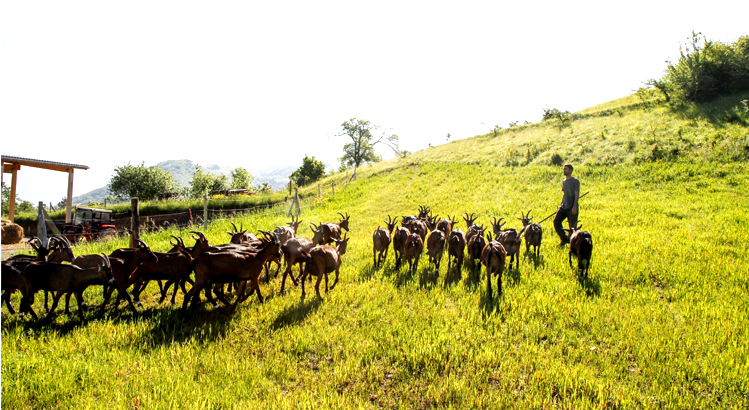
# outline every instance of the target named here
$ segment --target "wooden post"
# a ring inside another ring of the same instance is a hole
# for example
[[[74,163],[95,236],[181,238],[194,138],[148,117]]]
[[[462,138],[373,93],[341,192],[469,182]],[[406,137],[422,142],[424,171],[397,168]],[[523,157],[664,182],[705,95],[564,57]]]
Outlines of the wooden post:
[[[131,210],[132,214],[131,221],[131,226],[130,247],[135,249],[137,240],[140,239],[140,233],[139,229],[140,225],[139,220],[139,198],[135,197],[131,199]]]
[[[297,219],[299,216],[301,211],[300,210],[300,204],[298,192],[298,189],[295,188],[295,197],[296,211]]]
[[[203,211],[203,229],[207,231],[208,217],[208,195],[204,196]]]
[[[290,180],[289,185],[289,194],[291,197],[292,189],[292,183]]]
[[[291,217],[292,215],[293,208],[296,200],[296,197],[292,199],[291,204],[289,211],[287,215],[287,217]]]
[[[346,176],[346,187],[348,184],[348,171],[347,169]]]
[[[73,177],[74,169],[69,167],[68,172],[68,190],[67,194],[66,213],[66,223],[70,223],[72,219],[72,213],[71,208],[72,210],[73,186]]]
[[[10,194],[9,209],[9,218],[12,223],[14,220],[15,206],[16,196],[17,176],[17,172],[20,168],[20,165],[16,164],[13,164],[12,171],[12,178]]]
[[[48,242],[46,225],[44,215],[44,205],[41,200],[38,204],[38,228],[37,235],[41,240],[44,247],[48,247]]]
[[[321,190],[321,186],[322,185],[318,184],[318,197],[321,197],[322,195]]]
[[[332,195],[335,195],[335,181],[333,180],[331,181],[332,185]]]
[[[42,211],[46,225],[47,228],[51,230],[54,235],[61,235],[61,233],[47,213],[46,210],[42,209]]]

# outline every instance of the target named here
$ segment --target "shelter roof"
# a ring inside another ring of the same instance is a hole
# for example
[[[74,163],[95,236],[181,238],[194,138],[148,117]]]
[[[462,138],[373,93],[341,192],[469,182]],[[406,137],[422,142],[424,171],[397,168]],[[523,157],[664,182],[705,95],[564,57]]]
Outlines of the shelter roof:
[[[16,164],[45,169],[67,172],[70,168],[86,170],[90,168],[86,165],[82,165],[51,161],[34,159],[12,156],[3,154],[2,157],[3,173],[9,173],[13,170],[11,164]]]

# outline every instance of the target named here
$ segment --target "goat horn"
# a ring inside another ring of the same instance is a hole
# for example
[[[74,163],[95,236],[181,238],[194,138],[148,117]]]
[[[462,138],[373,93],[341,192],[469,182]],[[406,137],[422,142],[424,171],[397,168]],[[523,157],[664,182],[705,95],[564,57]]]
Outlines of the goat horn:
[[[238,232],[237,228],[234,222],[230,222],[234,229],[234,233]]]
[[[106,266],[111,269],[111,262],[108,255],[102,252],[102,254],[104,257],[106,262]]]

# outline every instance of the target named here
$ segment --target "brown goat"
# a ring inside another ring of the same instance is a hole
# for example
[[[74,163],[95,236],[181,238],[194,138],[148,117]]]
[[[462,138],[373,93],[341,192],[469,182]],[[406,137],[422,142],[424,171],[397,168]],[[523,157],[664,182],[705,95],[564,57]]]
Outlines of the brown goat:
[[[464,257],[464,253],[466,245],[466,241],[465,237],[463,233],[460,229],[454,229],[450,234],[448,240],[448,270],[450,269],[453,256],[456,260],[457,266],[459,272],[461,270]]]
[[[25,284],[22,274],[23,271],[33,260],[23,259],[10,260],[2,261],[2,272],[0,289],[2,289],[2,300],[6,305],[8,311],[12,314],[16,313],[10,302],[10,295],[16,290],[20,290]]]
[[[444,251],[445,243],[446,236],[444,232],[438,229],[435,229],[431,231],[427,240],[427,254],[431,263],[434,263],[435,267],[435,272],[439,272],[439,268]]]
[[[163,303],[170,287],[173,283],[174,287],[171,302],[174,306],[178,288],[182,288],[183,294],[187,293],[185,286],[192,272],[192,258],[187,250],[184,246],[184,242],[176,236],[172,236],[177,242],[169,241],[174,247],[168,252],[154,252],[158,259],[156,262],[147,261],[142,263],[129,277],[129,281],[133,283],[137,283],[141,281],[162,280],[166,281],[159,303]],[[139,297],[144,289],[140,288],[133,291],[133,299],[140,305]]]
[[[387,229],[379,227],[373,232],[373,251],[374,265],[375,269],[381,264],[386,261],[387,255],[391,240],[392,233],[397,223],[389,214],[388,216],[388,220],[384,221],[387,227]]]
[[[212,251],[201,253],[193,262],[193,268],[195,272],[195,284],[185,296],[181,310],[186,310],[191,300],[193,307],[199,299],[199,293],[204,287],[210,289],[210,284],[229,283],[239,283],[238,296],[232,306],[234,308],[247,297],[241,297],[248,281],[252,288],[248,296],[257,291],[259,302],[264,302],[260,291],[259,278],[266,260],[272,255],[280,256],[280,247],[274,232],[260,231],[264,236],[256,253],[245,251],[230,250],[220,251]],[[212,296],[211,292],[207,291],[206,296],[213,305],[218,306]],[[219,298],[228,305],[227,301],[219,294]]]
[[[348,240],[347,234],[344,239],[336,241],[336,247],[325,245],[312,248],[309,253],[305,253],[305,267],[304,272],[301,278],[302,290],[301,300],[303,301],[306,297],[305,288],[305,283],[307,276],[311,275],[317,277],[315,288],[317,296],[322,299],[319,288],[323,275],[325,279],[325,289],[326,293],[334,288],[339,280],[340,267],[342,262],[342,257],[346,252]],[[328,273],[336,272],[335,279],[332,285],[328,288]]]
[[[476,260],[480,260],[483,249],[486,244],[486,242],[483,236],[484,229],[482,225],[469,240],[468,238],[467,247],[467,251],[469,260],[474,270],[476,266]],[[473,227],[477,227],[474,224]]]
[[[444,232],[446,236],[448,239],[456,222],[455,220],[455,216],[450,217],[449,214],[446,219],[441,219],[437,224],[436,228]]]
[[[281,292],[284,292],[286,278],[288,275],[296,286],[298,281],[293,277],[292,269],[294,264],[299,264],[299,270],[300,279],[304,271],[303,265],[305,261],[304,253],[308,253],[313,247],[321,243],[323,235],[322,230],[312,223],[310,227],[314,235],[312,239],[301,237],[296,237],[289,240],[285,245],[281,246],[281,249],[286,266],[282,279]]]
[[[579,222],[576,226],[570,229],[564,229],[569,233],[570,241],[568,256],[570,267],[573,267],[572,262],[572,255],[574,254],[578,260],[578,270],[583,277],[587,277],[589,270],[592,254],[593,247],[592,236],[589,232],[581,230],[582,226]]]
[[[326,223],[321,225],[320,228],[323,233],[323,243],[326,244],[332,243],[341,239],[341,230],[349,231],[349,222],[350,216],[347,212],[345,217],[340,211],[338,214],[341,215],[341,220],[337,223]]]
[[[245,244],[255,242],[258,240],[255,235],[244,230],[242,226],[238,229],[232,221],[231,224],[235,231],[227,231],[225,232],[231,236],[230,243],[233,244]]]
[[[490,234],[487,234],[488,243],[484,247],[481,254],[481,263],[486,267],[487,275],[487,290],[489,299],[492,299],[492,291],[491,284],[492,274],[497,275],[497,281],[498,295],[502,295],[502,277],[505,265],[506,257],[506,251],[500,242],[493,240]]]
[[[531,210],[530,210],[524,216],[521,210],[521,218],[517,218],[522,222],[525,230],[524,237],[526,245],[526,253],[529,253],[530,246],[534,246],[534,254],[539,257],[540,253],[540,249],[542,240],[543,229],[539,223],[531,223],[532,217],[530,217]]]
[[[78,297],[89,285],[107,282],[113,277],[108,257],[104,255],[107,262],[106,266],[83,269],[73,265],[48,262],[32,262],[24,269],[22,275],[25,285],[19,289],[23,295],[20,311],[22,315],[27,312],[36,320],[37,316],[32,307],[35,293],[40,290],[55,292],[53,303],[45,318],[49,318],[58,305],[60,297],[71,292],[75,292],[78,302],[79,314],[83,319],[83,312],[82,299]]]
[[[479,218],[478,217],[475,213],[471,213],[470,216],[468,213],[464,213],[465,215],[463,218],[467,225],[467,230],[470,230],[471,227],[474,226],[475,221]],[[465,238],[469,239],[468,237]]]
[[[413,220],[407,227],[411,233],[417,234],[421,237],[422,243],[426,241],[427,235],[430,231],[425,221],[419,220]]]
[[[399,227],[395,232],[392,237],[393,248],[394,252],[395,260],[395,270],[399,269],[402,261],[405,256],[405,246],[407,239],[410,235],[410,231],[404,227]]]
[[[421,254],[423,251],[423,241],[420,235],[416,233],[411,233],[407,238],[405,243],[404,250],[404,254],[409,264],[409,271],[413,273],[417,271],[419,261]]]
[[[114,287],[110,287],[105,293],[103,302],[100,308],[100,312],[103,313],[109,300],[115,288],[118,292],[114,307],[117,310],[120,300],[124,299],[133,312],[138,312],[126,290],[136,283],[129,278],[143,262],[157,262],[158,258],[156,254],[152,252],[146,243],[138,238],[136,245],[135,251],[124,253],[125,258],[110,257],[112,270],[112,275],[114,279]],[[117,254],[116,251],[111,254]]]
[[[430,208],[426,206],[420,205],[419,208],[419,213],[417,217],[417,218],[422,220],[426,220],[431,212]]]
[[[500,223],[504,218],[497,220],[495,217],[492,224],[495,237],[503,246],[508,257],[510,257],[508,268],[512,268],[513,261],[516,265],[516,269],[519,269],[519,254],[522,237],[525,228],[519,233],[514,229],[512,228],[504,230],[501,228],[507,223]]]

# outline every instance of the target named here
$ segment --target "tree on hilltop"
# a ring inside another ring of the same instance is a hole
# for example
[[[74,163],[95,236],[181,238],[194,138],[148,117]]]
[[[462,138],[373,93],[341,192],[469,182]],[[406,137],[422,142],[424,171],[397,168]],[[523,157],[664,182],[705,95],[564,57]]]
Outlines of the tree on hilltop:
[[[392,149],[396,155],[400,155],[399,144],[399,137],[395,134],[388,134],[384,132],[377,138],[373,135],[380,128],[367,120],[354,118],[344,122],[341,125],[344,130],[336,136],[347,136],[351,141],[343,146],[344,154],[340,159],[342,169],[357,168],[364,163],[368,163],[377,162],[382,160],[381,156],[376,154],[374,148],[377,144],[381,143],[386,145]]]

